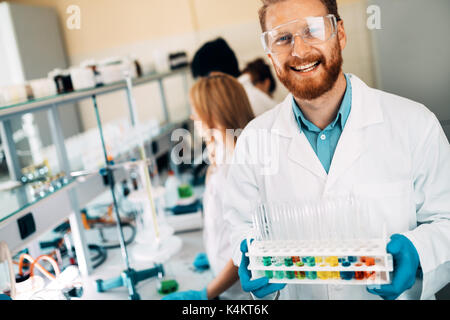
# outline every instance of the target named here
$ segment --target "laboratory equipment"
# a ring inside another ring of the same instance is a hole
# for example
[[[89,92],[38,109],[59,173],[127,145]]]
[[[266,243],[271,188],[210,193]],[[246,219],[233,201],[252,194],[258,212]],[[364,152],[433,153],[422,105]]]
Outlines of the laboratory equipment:
[[[267,276],[270,283],[321,284],[378,285],[390,283],[390,272],[394,270],[392,256],[386,252],[387,235],[385,226],[379,226],[370,221],[370,217],[364,207],[364,202],[352,196],[306,201],[301,204],[259,204],[253,214],[254,241],[248,244],[248,256],[250,260],[248,268],[252,273],[253,278]]]
[[[85,67],[72,67],[69,71],[73,86],[74,90],[79,90],[96,87],[96,81],[94,72],[91,68]]]
[[[176,280],[163,280],[158,283],[158,292],[163,295],[169,294],[178,290],[178,286],[179,286]]]
[[[149,163],[145,161],[135,161],[132,166],[137,184],[137,189],[130,193],[127,197],[127,201],[136,206],[137,210],[141,214],[136,218],[137,231],[136,242],[131,249],[134,258],[144,261],[149,261],[163,263],[181,249],[182,242],[179,237],[174,236],[174,228],[169,225],[165,219],[164,206],[164,188],[160,187],[152,188],[151,193],[155,203],[150,202],[146,185],[149,183],[145,177],[148,172]],[[155,209],[155,215],[152,213]]]
[[[165,201],[165,205],[167,208],[171,208],[175,206],[177,203],[179,196],[178,192],[178,188],[181,183],[175,175],[173,170],[168,171],[168,176],[165,183],[165,195],[164,197]]]
[[[74,88],[71,76],[69,71],[67,70],[55,69],[47,74],[49,78],[54,80],[54,81],[56,85],[58,95],[59,94],[69,93],[74,91]]]
[[[33,99],[37,99],[45,97],[53,96],[57,94],[57,89],[56,84],[52,79],[46,78],[44,78],[32,80],[28,82],[33,92]]]
[[[175,52],[169,54],[169,59],[170,69],[172,70],[176,70],[182,68],[187,67],[189,63],[188,57],[186,52]]]

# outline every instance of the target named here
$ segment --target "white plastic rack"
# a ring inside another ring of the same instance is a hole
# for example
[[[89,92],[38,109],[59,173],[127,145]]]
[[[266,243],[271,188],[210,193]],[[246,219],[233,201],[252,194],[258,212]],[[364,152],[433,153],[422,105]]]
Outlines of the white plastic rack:
[[[335,284],[358,285],[380,285],[390,283],[390,276],[389,272],[393,271],[393,263],[392,256],[386,253],[385,242],[379,239],[333,243],[329,241],[316,242],[295,240],[275,241],[253,241],[249,246],[248,255],[250,262],[248,268],[252,273],[252,278],[256,279],[268,275],[270,283],[309,284]],[[338,265],[332,266],[326,262],[328,256],[338,261]],[[264,265],[263,260],[271,257],[271,265]],[[285,258],[291,261],[292,265],[285,265]],[[372,261],[373,265],[367,265],[364,261]],[[349,266],[343,266],[343,261],[348,261]],[[299,267],[295,262],[298,258],[301,262]],[[315,262],[308,264],[308,259]]]
[[[253,213],[253,240],[247,239],[249,263],[253,278],[268,277],[270,283],[319,284],[378,285],[391,283],[390,272],[394,270],[392,256],[386,252],[386,243],[387,235],[386,226],[373,223],[365,200],[349,195],[336,197],[312,199],[305,200],[300,203],[264,203],[257,206]]]

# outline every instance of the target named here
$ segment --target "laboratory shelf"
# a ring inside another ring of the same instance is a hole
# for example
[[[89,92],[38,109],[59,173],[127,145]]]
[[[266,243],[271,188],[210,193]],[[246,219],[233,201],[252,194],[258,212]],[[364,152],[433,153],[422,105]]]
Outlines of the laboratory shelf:
[[[117,82],[93,88],[89,88],[75,91],[68,93],[64,93],[37,99],[25,101],[18,103],[4,106],[0,106],[0,119],[30,112],[35,112],[52,105],[60,105],[74,102],[94,96],[102,95],[122,90],[127,88],[126,80],[122,80]],[[164,79],[165,78],[177,75],[187,74],[188,68],[183,68],[177,70],[160,73],[154,73],[137,78],[132,79],[132,85],[140,85]]]
[[[127,92],[127,100],[123,102],[128,105],[132,127],[137,128],[138,118],[136,114],[132,90],[133,86],[137,86],[153,82],[158,82],[165,117],[165,121],[157,129],[151,128],[141,133],[142,142],[146,158],[155,159],[170,151],[171,145],[170,137],[173,130],[181,127],[186,128],[188,119],[176,122],[170,120],[163,84],[163,79],[181,74],[185,79],[185,89],[187,89],[188,67],[162,73],[155,73],[132,79],[128,79],[105,85],[13,104],[0,107],[1,134],[8,166],[12,179],[20,179],[21,174],[13,138],[13,133],[10,120],[15,117],[44,110],[48,111],[58,162],[59,170],[66,173],[67,183],[53,191],[33,197],[33,193],[29,186],[19,186],[4,192],[0,192],[0,240],[6,241],[11,251],[15,253],[24,248],[31,242],[69,218],[70,222],[81,274],[90,274],[92,270],[80,215],[79,210],[93,200],[110,189],[103,176],[98,173],[101,168],[91,168],[75,178],[71,177],[70,172],[77,171],[82,172],[85,168],[71,166],[58,114],[58,108],[63,105],[76,102],[84,99],[92,99],[96,111],[97,107],[96,97],[102,95],[123,90]],[[114,155],[115,164],[141,158],[138,141],[121,148],[119,153]],[[23,237],[19,229],[20,219],[24,217],[32,217],[32,223],[34,231]],[[127,177],[127,172],[123,169],[114,169],[114,177],[116,181],[121,181]],[[98,119],[99,130],[102,120]]]
[[[25,185],[18,187],[12,189],[8,191],[0,191],[0,225],[4,221],[12,216],[24,211],[25,211],[30,207],[48,198],[54,194],[62,190],[65,190],[74,186],[75,179],[68,179],[65,183],[61,184],[61,187],[55,187],[54,191],[50,191],[44,192],[40,195],[33,192],[31,185]]]

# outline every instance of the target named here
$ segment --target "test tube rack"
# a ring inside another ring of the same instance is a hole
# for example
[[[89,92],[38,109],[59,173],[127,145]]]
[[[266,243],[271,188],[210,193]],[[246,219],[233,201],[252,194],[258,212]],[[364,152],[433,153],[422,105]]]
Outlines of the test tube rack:
[[[269,283],[306,284],[334,284],[357,285],[381,285],[390,283],[390,273],[393,269],[393,260],[391,255],[386,252],[386,242],[382,239],[370,239],[334,242],[329,240],[320,241],[288,240],[259,240],[251,241],[247,238],[249,263],[248,269],[252,272],[252,279],[260,278],[265,276],[269,278]]]

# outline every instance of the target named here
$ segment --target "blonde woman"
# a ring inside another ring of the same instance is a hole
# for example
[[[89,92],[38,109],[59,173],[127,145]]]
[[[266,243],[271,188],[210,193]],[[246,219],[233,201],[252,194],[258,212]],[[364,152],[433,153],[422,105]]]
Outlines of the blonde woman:
[[[203,203],[204,213],[204,234],[203,239],[209,264],[215,277],[206,287],[199,291],[192,290],[174,293],[165,297],[164,300],[202,300],[218,298],[223,299],[250,299],[249,295],[242,290],[239,282],[238,269],[231,260],[230,236],[229,224],[224,220],[222,207],[223,187],[225,183],[228,167],[239,132],[253,119],[254,115],[244,88],[236,79],[223,73],[215,72],[206,77],[202,78],[190,89],[190,99],[193,110],[191,118],[202,135],[207,145],[210,163],[207,174]]]

